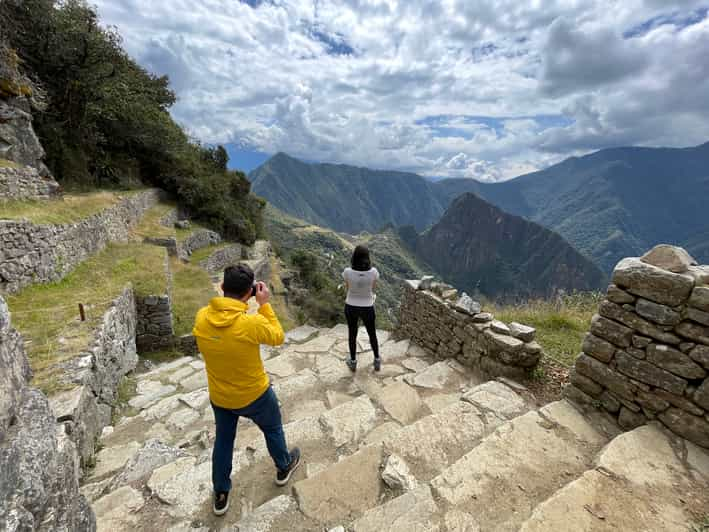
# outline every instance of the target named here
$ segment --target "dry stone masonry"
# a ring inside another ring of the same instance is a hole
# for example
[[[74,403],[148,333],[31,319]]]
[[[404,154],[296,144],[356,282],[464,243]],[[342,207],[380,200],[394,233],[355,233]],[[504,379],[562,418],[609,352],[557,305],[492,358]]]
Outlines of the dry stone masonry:
[[[138,221],[146,210],[156,204],[160,198],[160,193],[157,188],[128,195],[116,205],[76,223],[61,225],[35,224],[28,221],[0,220],[0,292],[12,293],[30,284],[60,280],[69,273],[80,263],[104,248],[110,242],[127,240],[131,229]]]
[[[188,257],[195,251],[208,246],[220,243],[222,239],[220,234],[207,229],[198,229],[188,236],[184,241],[180,243],[180,253],[181,253]]]
[[[661,244],[640,258],[626,258],[615,267],[606,298],[601,304],[583,344],[583,352],[577,359],[566,395],[578,401],[597,404],[618,418],[619,425],[627,431],[652,420],[658,420],[673,432],[705,448],[709,447],[709,266],[699,266],[683,249]]]
[[[51,176],[44,177],[40,175],[37,169],[30,167],[0,167],[0,207],[3,200],[46,199],[55,196],[59,193],[59,185]]]
[[[136,333],[136,346],[139,353],[148,353],[171,347],[175,344],[176,340],[174,335],[172,301],[171,295],[172,291],[172,276],[168,257],[166,252],[164,264],[166,282],[165,293],[154,295],[143,295],[135,297],[137,318]]]
[[[11,325],[9,312],[4,300],[0,296],[0,530],[71,530],[92,531],[96,529],[94,514],[84,496],[79,493],[79,454],[64,424],[57,424],[46,397],[39,391],[29,386],[31,374],[22,339]]]
[[[448,285],[433,282],[432,276],[421,279],[406,281],[401,302],[399,324],[397,330],[399,336],[409,338],[442,359],[454,359],[463,364],[478,370],[488,377],[503,376],[522,380],[537,366],[542,354],[542,347],[534,340],[536,329],[517,323],[506,324],[497,320],[489,313],[483,312],[479,304],[464,293],[459,297],[456,289]]]

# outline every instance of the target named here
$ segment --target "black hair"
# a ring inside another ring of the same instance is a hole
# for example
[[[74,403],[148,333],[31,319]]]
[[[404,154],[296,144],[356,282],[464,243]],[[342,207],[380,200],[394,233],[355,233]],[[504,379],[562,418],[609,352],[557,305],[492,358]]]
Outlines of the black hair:
[[[355,249],[352,256],[351,265],[352,269],[358,271],[368,271],[371,267],[371,263],[369,251],[367,247],[363,245],[358,245]]]
[[[225,296],[240,299],[245,296],[247,292],[251,291],[253,286],[255,277],[253,271],[248,265],[242,264],[227,267],[224,271],[223,289]]]

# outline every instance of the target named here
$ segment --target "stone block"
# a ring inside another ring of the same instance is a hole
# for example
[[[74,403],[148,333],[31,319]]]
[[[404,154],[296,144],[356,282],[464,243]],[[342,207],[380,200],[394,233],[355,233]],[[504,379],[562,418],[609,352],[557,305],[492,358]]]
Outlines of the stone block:
[[[636,297],[619,288],[616,285],[610,284],[607,290],[607,299],[615,303],[620,304],[632,304],[636,301]]]
[[[663,343],[672,344],[679,344],[682,340],[672,333],[663,331],[657,326],[637,315],[635,312],[629,311],[609,301],[603,301],[599,307],[599,313],[606,318],[617,321],[638,332],[644,335],[655,339]]]
[[[498,320],[493,320],[490,327],[493,332],[503,335],[510,335],[511,333],[510,328],[504,323]]]
[[[599,315],[594,315],[591,324],[591,333],[598,337],[602,338],[615,345],[622,348],[630,346],[633,334],[633,330],[612,320]]]
[[[609,342],[591,333],[587,333],[584,339],[582,347],[583,352],[592,356],[602,362],[610,362],[616,350],[615,346]]]
[[[680,376],[689,379],[703,379],[707,374],[705,370],[688,356],[680,351],[668,346],[654,343],[647,347],[647,361]]]
[[[624,352],[620,351],[616,354],[617,367],[618,371],[641,382],[661,388],[678,395],[682,395],[687,386],[686,381],[679,377],[665,370],[643,360],[638,360]]]
[[[709,313],[709,287],[705,286],[698,286],[693,289],[690,297],[688,302],[689,306]]]
[[[636,388],[627,377],[618,373],[599,361],[582,353],[577,359],[576,364],[576,371],[581,374],[591,379],[614,392],[618,396],[630,401],[634,401],[634,392]]]
[[[690,321],[682,321],[674,330],[681,336],[700,344],[709,345],[709,328]]]
[[[525,342],[530,342],[534,340],[536,333],[536,329],[516,322],[509,323],[509,329],[512,336],[521,340]]]
[[[700,403],[695,404],[687,398],[673,394],[661,389],[655,389],[652,393],[659,399],[664,401],[674,406],[694,415],[701,416],[704,414],[703,410],[696,405]],[[696,397],[696,391],[695,393],[695,399]]]
[[[637,335],[633,335],[632,340],[632,342],[633,346],[639,349],[643,349],[647,347],[652,341],[651,339],[646,337]]]
[[[693,259],[686,250],[680,247],[664,244],[658,244],[639,259],[643,262],[674,273],[683,273],[688,271],[690,266],[694,266],[698,263]]]
[[[637,390],[636,401],[645,411],[656,414],[665,410],[670,407],[670,403],[659,396],[658,392],[669,394],[669,393],[659,389],[655,389],[654,391]]]
[[[570,382],[593,398],[598,398],[601,394],[603,390],[602,386],[591,379],[580,374],[573,367],[569,373]]]
[[[709,423],[704,417],[694,416],[675,407],[671,407],[666,411],[658,415],[660,421],[677,434],[702,447],[709,448]]]
[[[646,423],[646,417],[641,413],[634,412],[624,406],[619,409],[620,410],[618,422],[621,427],[626,430],[632,430]]]
[[[707,312],[690,307],[686,308],[686,317],[691,320],[700,324],[707,326],[709,326],[709,312]]]
[[[681,320],[681,314],[675,310],[665,305],[658,304],[640,297],[635,306],[636,312],[641,316],[661,325],[668,325],[673,326],[678,324]]]
[[[696,345],[688,353],[691,358],[698,363],[702,365],[705,369],[709,369],[709,346],[700,345]]]
[[[709,380],[705,380],[697,389],[694,393],[694,402],[709,412]]]
[[[621,405],[620,401],[616,398],[613,394],[606,390],[601,394],[599,399],[604,409],[611,413],[616,413],[620,411]]]
[[[674,307],[686,302],[694,286],[694,280],[691,275],[674,273],[667,270],[643,262],[638,258],[627,258],[620,261],[614,270],[612,277],[613,283],[633,294],[658,303]]]

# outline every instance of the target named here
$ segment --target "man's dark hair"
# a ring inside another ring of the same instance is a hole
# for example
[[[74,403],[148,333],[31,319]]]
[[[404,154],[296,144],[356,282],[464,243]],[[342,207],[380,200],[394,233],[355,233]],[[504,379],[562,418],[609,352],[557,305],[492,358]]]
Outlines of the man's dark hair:
[[[251,291],[253,286],[255,277],[253,271],[248,265],[242,264],[227,267],[224,272],[223,288],[225,296],[240,299],[247,293]]]
[[[363,245],[358,245],[355,249],[352,256],[351,262],[351,266],[353,270],[360,271],[368,271],[371,267],[371,263],[369,251],[367,247]]]

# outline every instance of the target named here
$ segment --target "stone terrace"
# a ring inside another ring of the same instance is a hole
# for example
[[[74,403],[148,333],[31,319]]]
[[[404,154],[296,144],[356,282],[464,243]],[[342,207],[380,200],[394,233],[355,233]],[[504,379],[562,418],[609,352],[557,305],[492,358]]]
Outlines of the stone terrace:
[[[347,347],[345,326],[322,330],[304,326],[289,332],[285,346],[263,349],[262,355],[281,402],[288,444],[301,446],[304,462],[288,487],[275,487],[275,472],[259,430],[247,420],[240,421],[234,460],[231,508],[221,519],[211,513],[211,448],[214,432],[203,361],[190,356],[160,365],[138,376],[137,394],[130,402],[136,413],[105,430],[95,467],[82,488],[97,514],[98,530],[238,531],[352,531],[631,530],[678,530],[695,521],[708,506],[709,456],[701,449],[652,424],[619,436],[614,424],[599,414],[584,415],[565,399],[539,408],[524,387],[505,379],[485,382],[455,360],[441,360],[407,340],[397,341],[381,330],[382,372],[372,372],[369,345],[360,345],[359,370],[353,375],[346,367]]]

